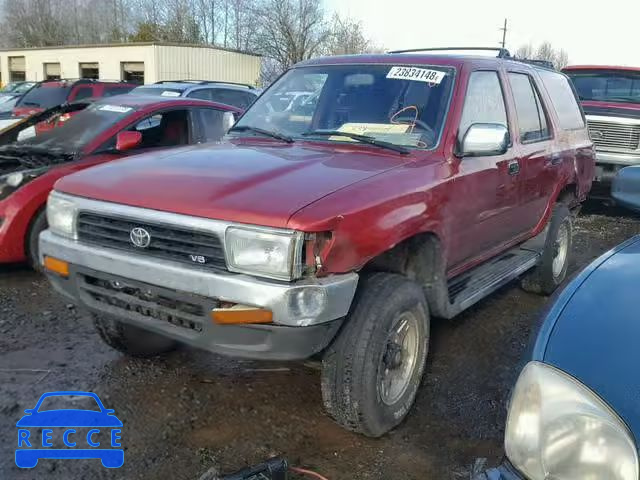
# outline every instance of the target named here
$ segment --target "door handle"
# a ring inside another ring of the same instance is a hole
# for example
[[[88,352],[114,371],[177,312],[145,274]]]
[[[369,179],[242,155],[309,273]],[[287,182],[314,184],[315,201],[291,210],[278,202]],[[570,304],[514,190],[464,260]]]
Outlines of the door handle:
[[[508,171],[509,175],[515,175],[519,174],[520,170],[520,166],[518,161],[517,160],[513,160],[508,163]]]
[[[558,153],[555,153],[551,155],[548,164],[552,166],[556,166],[561,164],[562,160],[562,155]]]

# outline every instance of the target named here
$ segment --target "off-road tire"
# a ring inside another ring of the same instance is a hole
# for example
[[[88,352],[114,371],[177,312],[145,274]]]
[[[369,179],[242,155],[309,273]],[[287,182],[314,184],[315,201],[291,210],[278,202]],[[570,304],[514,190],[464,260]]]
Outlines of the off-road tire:
[[[361,278],[352,309],[337,337],[324,354],[321,378],[322,393],[325,409],[334,420],[347,429],[371,437],[381,436],[401,423],[412,406],[423,375],[428,349],[430,320],[428,307],[422,288],[416,283],[398,274],[375,273]],[[388,405],[382,401],[378,386],[378,376],[387,347],[386,342],[396,320],[405,311],[416,317],[419,326],[417,358],[408,386],[402,395],[394,404]]]
[[[46,211],[43,209],[37,213],[30,225],[25,246],[28,263],[35,271],[42,271],[42,267],[40,263],[39,254],[39,237],[40,233],[48,228],[48,224],[46,215]]]
[[[565,203],[558,203],[554,208],[550,221],[541,260],[536,268],[522,279],[521,284],[522,288],[528,292],[547,295],[552,294],[563,282],[566,278],[571,254],[573,234],[573,216]],[[564,263],[561,270],[555,273],[553,265],[558,248],[559,235],[563,227],[566,231],[568,236]]]
[[[157,355],[171,351],[175,349],[177,344],[174,340],[129,324],[124,323],[106,316],[94,314],[93,317],[94,325],[98,334],[105,343],[114,349],[126,355],[137,357],[148,357]]]

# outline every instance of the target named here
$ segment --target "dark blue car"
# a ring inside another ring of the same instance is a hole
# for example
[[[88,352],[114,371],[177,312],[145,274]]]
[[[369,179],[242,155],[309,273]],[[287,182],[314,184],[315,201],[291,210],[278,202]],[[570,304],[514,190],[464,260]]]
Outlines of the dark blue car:
[[[17,422],[18,432],[18,447],[15,453],[15,464],[21,468],[32,468],[36,466],[39,459],[100,459],[105,468],[120,468],[124,462],[124,453],[120,443],[122,422],[114,415],[114,410],[106,409],[99,398],[95,393],[78,391],[61,391],[43,394],[34,408],[25,410],[26,415]],[[58,405],[77,400],[88,400],[90,408],[49,408],[53,404]],[[54,437],[60,437],[56,440],[66,448],[54,448]],[[98,439],[106,436],[108,441]]]
[[[478,478],[485,480],[547,479],[562,480],[592,479],[597,480],[639,480],[638,450],[640,430],[640,236],[636,236],[593,262],[560,293],[544,316],[542,326],[511,396],[505,434],[506,459],[502,466],[484,473]]]

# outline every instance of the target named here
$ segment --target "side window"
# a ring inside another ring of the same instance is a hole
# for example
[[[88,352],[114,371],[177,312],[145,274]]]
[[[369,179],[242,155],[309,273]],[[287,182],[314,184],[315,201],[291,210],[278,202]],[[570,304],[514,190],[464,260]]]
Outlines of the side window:
[[[189,144],[189,119],[187,110],[173,110],[165,112],[156,113],[138,122],[127,130],[139,131],[142,135],[142,142],[138,148],[152,148],[185,145]]]
[[[211,100],[221,103],[238,107],[243,109],[250,105],[253,100],[248,98],[250,94],[242,91],[229,89],[222,89],[220,88],[212,90],[212,96]]]
[[[475,123],[495,123],[505,125],[508,129],[508,124],[505,103],[503,93],[497,71],[477,71],[471,73],[467,90],[464,107],[459,129],[459,141],[461,141],[470,126]]]
[[[553,103],[558,116],[560,126],[562,129],[569,130],[584,128],[585,125],[583,116],[573,89],[570,84],[568,78],[563,75],[549,71],[539,71],[543,83]]]
[[[530,76],[525,74],[515,73],[509,73],[509,78],[513,93],[518,120],[520,139],[523,143],[543,140],[549,138],[549,132],[547,118],[538,93],[533,84]]]
[[[212,101],[212,98],[211,89],[198,89],[188,94],[186,97]]]
[[[134,87],[130,86],[113,86],[109,85],[104,87],[102,97],[110,97],[127,93]]]
[[[91,87],[79,87],[71,94],[70,99],[71,100],[81,100],[87,98],[89,98],[93,96],[93,88]]]
[[[220,141],[225,133],[223,123],[223,111],[212,108],[195,108],[192,110],[194,121],[195,131],[195,141],[199,143],[214,142]]]

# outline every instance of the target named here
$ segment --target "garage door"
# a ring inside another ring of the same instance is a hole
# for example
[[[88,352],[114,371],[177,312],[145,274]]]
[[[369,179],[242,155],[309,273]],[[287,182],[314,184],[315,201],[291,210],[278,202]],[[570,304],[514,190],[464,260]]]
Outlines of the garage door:
[[[61,77],[61,69],[59,63],[44,63],[44,78],[47,80],[59,80]]]
[[[99,79],[99,66],[97,62],[90,63],[79,63],[80,73],[80,77],[90,79]]]
[[[26,78],[26,66],[25,57],[9,57],[9,81],[24,81]]]
[[[122,80],[139,83],[144,83],[144,77],[145,67],[144,62],[122,62]]]

